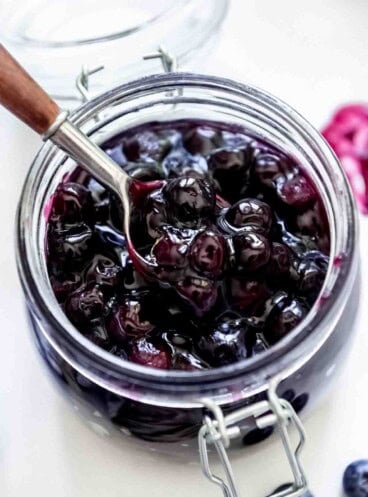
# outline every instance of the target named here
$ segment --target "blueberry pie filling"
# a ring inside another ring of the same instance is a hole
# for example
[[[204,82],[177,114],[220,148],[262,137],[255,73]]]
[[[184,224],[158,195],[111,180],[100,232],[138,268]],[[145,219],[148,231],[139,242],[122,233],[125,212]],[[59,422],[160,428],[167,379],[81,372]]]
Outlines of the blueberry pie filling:
[[[122,208],[115,196],[78,167],[58,187],[51,199],[47,222],[46,248],[49,277],[55,296],[70,320],[85,337],[120,358],[154,368],[192,371],[222,366],[260,354],[283,338],[304,319],[320,293],[329,263],[329,228],[323,204],[312,181],[293,159],[271,145],[249,136],[241,128],[219,123],[186,120],[161,123],[155,122],[131,128],[103,145],[107,153],[133,177],[143,181],[164,180],[164,185],[147,196],[133,215],[132,234],[134,245],[143,257],[157,265],[154,278],[147,279],[136,270],[129,256],[121,228]]]

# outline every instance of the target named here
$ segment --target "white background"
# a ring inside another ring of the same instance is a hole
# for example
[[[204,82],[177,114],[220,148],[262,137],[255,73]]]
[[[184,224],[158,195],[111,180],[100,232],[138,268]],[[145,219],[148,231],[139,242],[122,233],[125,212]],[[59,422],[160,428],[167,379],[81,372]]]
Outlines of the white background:
[[[0,109],[0,414],[0,494],[9,497],[87,497],[104,496],[111,497],[220,496],[219,491],[203,479],[195,455],[190,462],[180,456],[168,457],[152,451],[134,449],[130,442],[113,444],[108,436],[99,437],[86,426],[53,388],[40,365],[28,333],[23,309],[22,296],[16,273],[13,242],[15,209],[24,177],[40,142],[39,138]],[[208,61],[209,72],[235,78],[267,89],[290,103],[318,127],[322,126],[336,105],[345,101],[368,100],[368,2],[364,0],[311,0],[304,2],[289,0],[233,0],[218,46]],[[368,370],[367,357],[368,349],[367,308],[365,303],[368,290],[366,246],[368,248],[367,220],[361,219],[361,230],[363,295],[358,323],[359,331],[347,364],[329,397],[305,420],[309,440],[303,458],[315,497],[341,496],[341,474],[346,464],[354,459],[368,457]],[[244,495],[263,497],[286,479],[278,444],[274,439],[252,451],[234,455],[234,468]]]

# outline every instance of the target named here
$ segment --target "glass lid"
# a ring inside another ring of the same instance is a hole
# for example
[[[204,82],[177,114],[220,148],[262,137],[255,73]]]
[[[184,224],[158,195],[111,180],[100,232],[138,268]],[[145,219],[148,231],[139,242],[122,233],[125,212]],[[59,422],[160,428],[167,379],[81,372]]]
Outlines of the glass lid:
[[[162,45],[176,58],[181,67],[198,56],[214,37],[223,21],[227,10],[228,0],[45,0],[29,0],[21,4],[13,0],[3,0],[0,15],[0,30],[5,45],[37,80],[56,98],[70,100],[81,99],[74,83],[83,66],[92,69],[103,65],[104,69],[90,79],[91,93],[98,93],[127,80],[162,70],[158,60],[142,61],[143,56],[155,51]]]

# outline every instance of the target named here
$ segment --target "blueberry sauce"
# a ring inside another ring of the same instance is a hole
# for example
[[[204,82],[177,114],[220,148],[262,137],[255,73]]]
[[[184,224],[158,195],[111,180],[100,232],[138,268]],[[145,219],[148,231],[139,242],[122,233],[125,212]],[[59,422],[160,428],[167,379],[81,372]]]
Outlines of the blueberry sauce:
[[[146,124],[126,131],[103,145],[107,153],[133,177],[143,181],[165,180],[143,198],[139,209],[134,210],[132,222],[132,239],[140,254],[158,265],[154,280],[145,279],[136,269],[128,253],[122,231],[122,208],[115,196],[78,167],[57,189],[48,207],[47,244],[47,261],[50,280],[57,299],[71,322],[90,340],[122,359],[156,368],[192,371],[222,366],[262,353],[285,336],[304,319],[320,292],[328,266],[329,230],[325,210],[314,185],[294,160],[270,145],[251,138],[240,128],[224,124],[189,121]]]

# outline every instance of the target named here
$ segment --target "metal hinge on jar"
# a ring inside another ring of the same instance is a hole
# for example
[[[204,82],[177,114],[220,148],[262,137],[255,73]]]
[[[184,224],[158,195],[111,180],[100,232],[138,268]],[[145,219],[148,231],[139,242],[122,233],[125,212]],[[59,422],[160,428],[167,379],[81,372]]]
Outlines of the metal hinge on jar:
[[[83,64],[81,71],[77,76],[75,84],[77,89],[80,94],[82,103],[88,102],[91,98],[91,95],[89,89],[89,80],[90,76],[94,75],[104,69],[103,65],[93,68],[89,68]],[[156,52],[143,56],[143,60],[160,59],[164,72],[168,73],[177,71],[178,67],[176,57],[171,54],[171,53],[161,46],[159,46]]]
[[[282,440],[285,451],[295,481],[288,488],[272,495],[272,497],[301,497],[308,489],[306,477],[300,461],[300,454],[306,439],[304,428],[299,418],[290,403],[278,397],[276,393],[277,382],[273,382],[270,386],[267,395],[267,399],[237,410],[225,416],[221,408],[211,400],[202,398],[202,403],[212,414],[204,417],[203,424],[198,434],[199,449],[202,469],[206,477],[222,489],[224,497],[240,497],[231,465],[226,449],[230,446],[230,441],[240,436],[241,432],[239,423],[245,419],[254,418],[258,428],[263,429],[267,427],[276,427]],[[214,445],[225,473],[224,479],[214,474],[209,464],[208,445]],[[299,440],[294,450],[292,446],[289,431],[292,427],[296,430]]]

